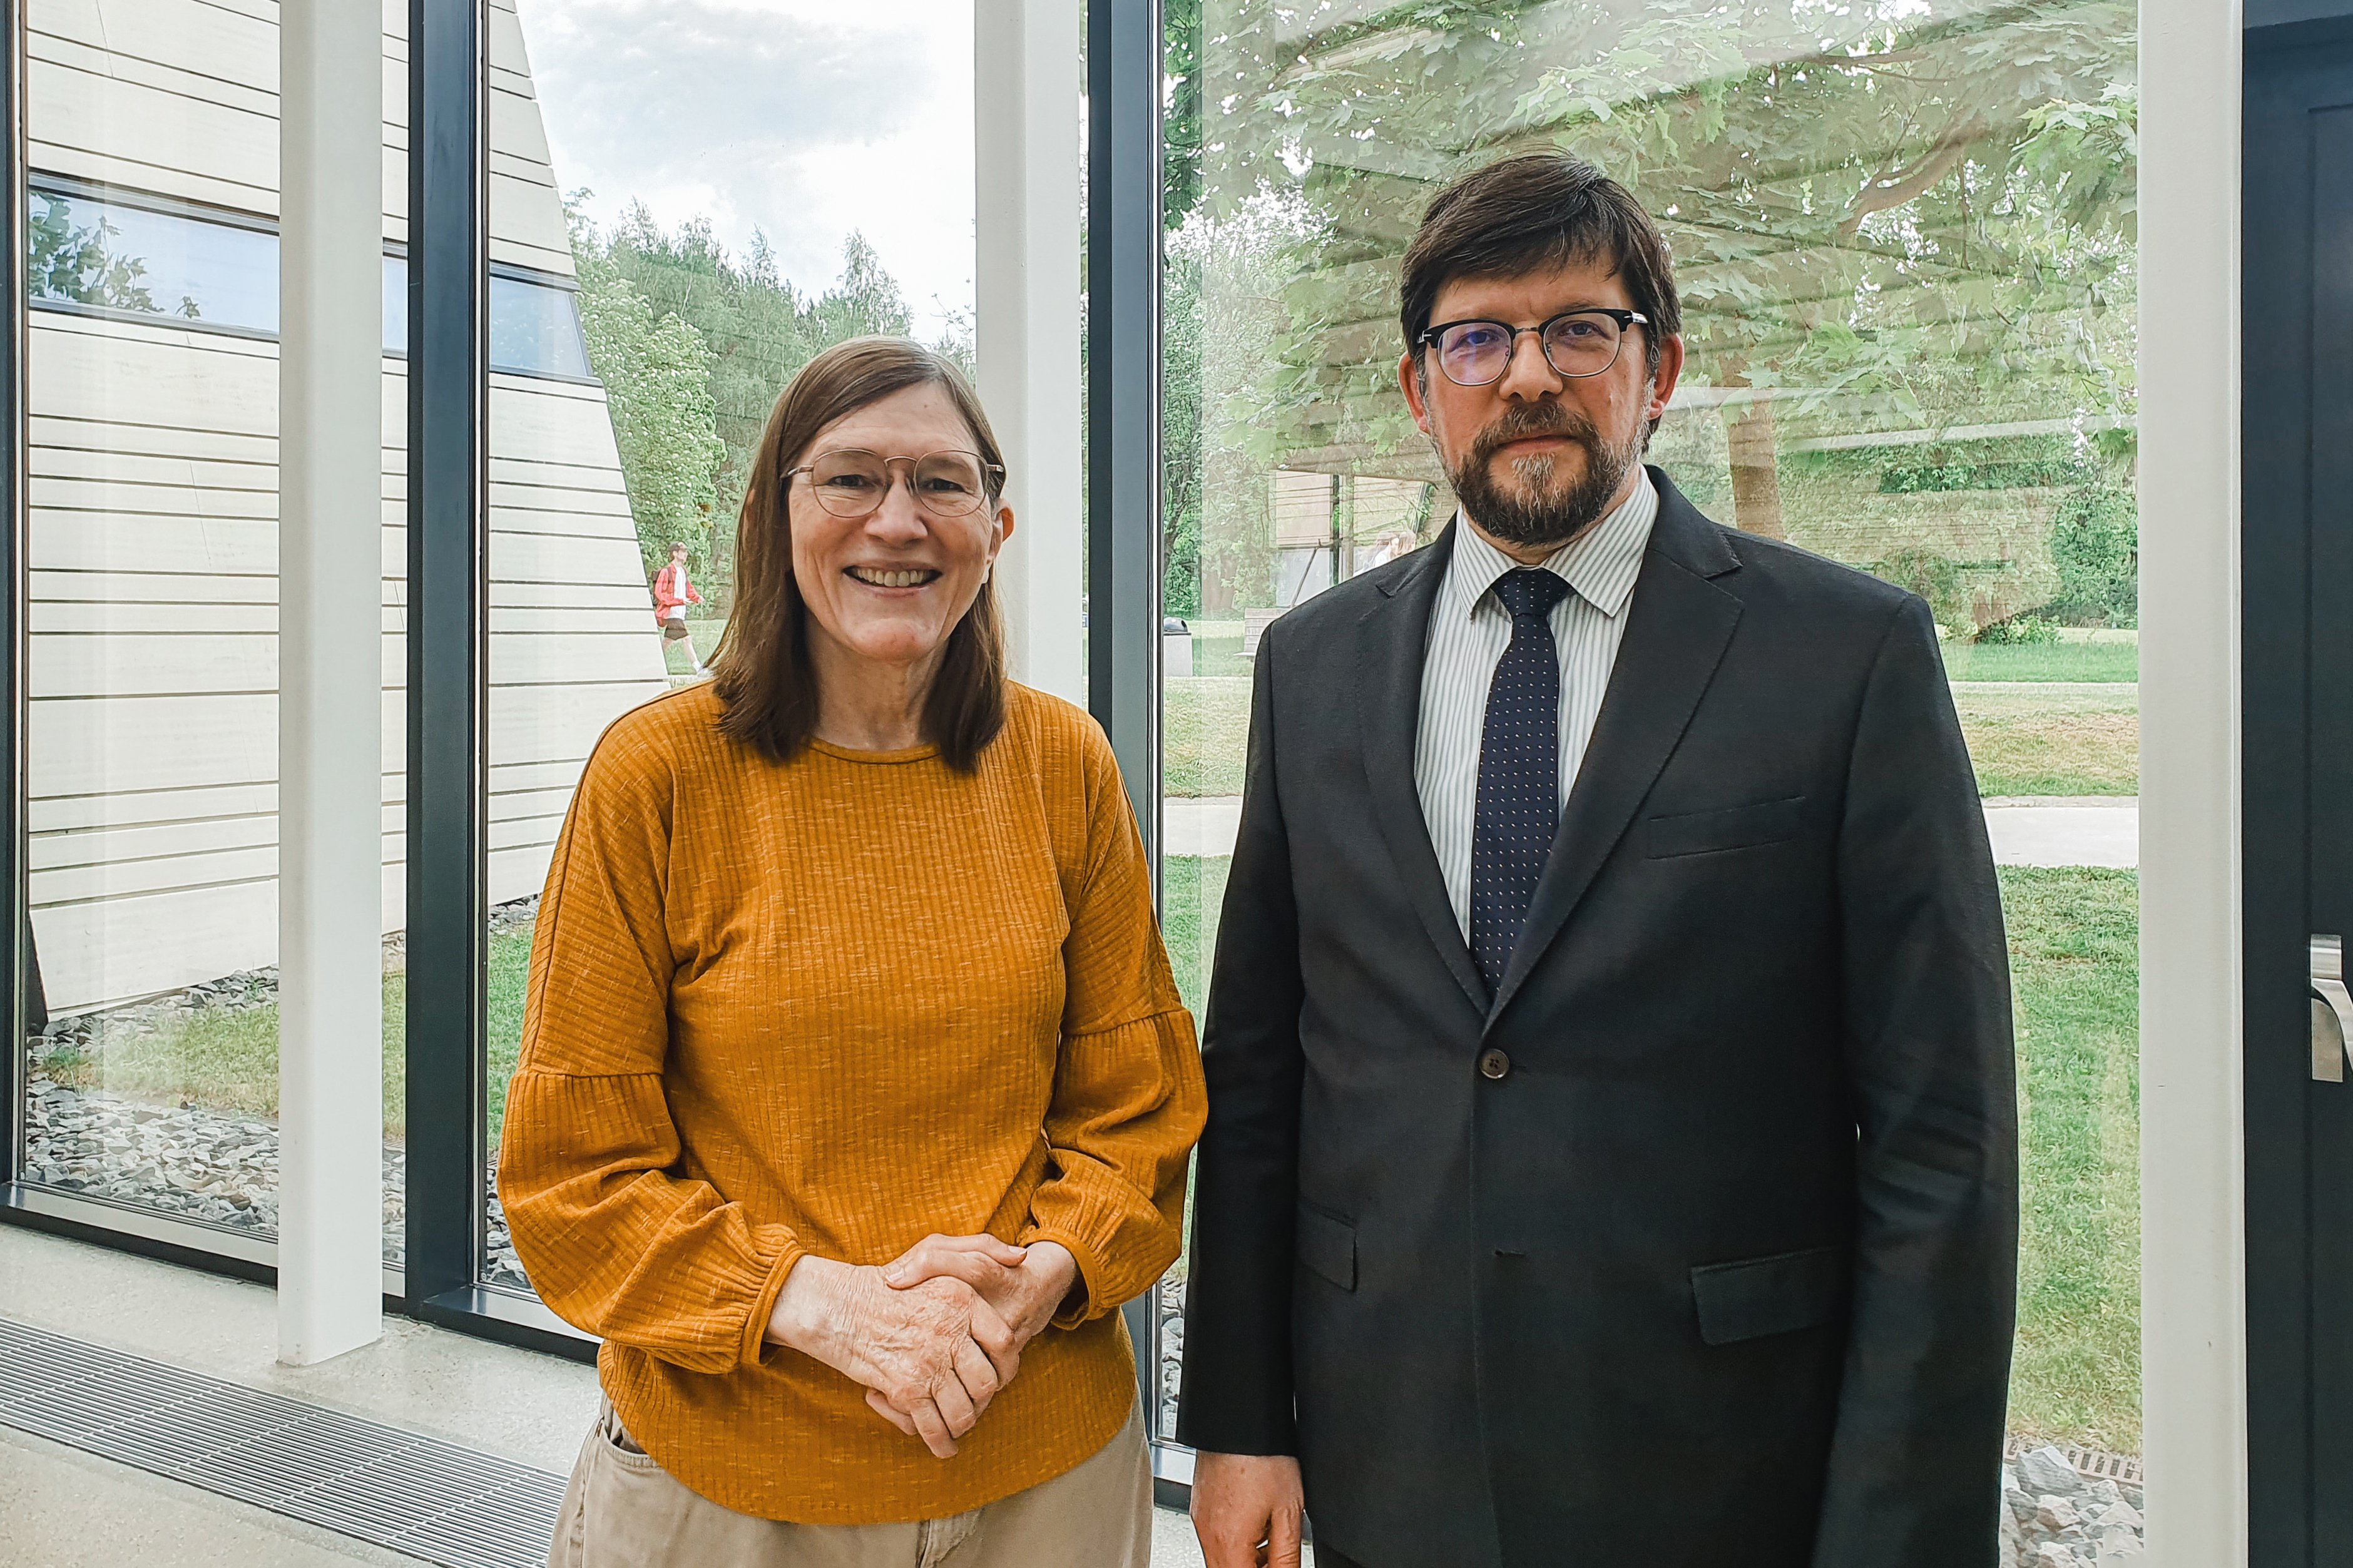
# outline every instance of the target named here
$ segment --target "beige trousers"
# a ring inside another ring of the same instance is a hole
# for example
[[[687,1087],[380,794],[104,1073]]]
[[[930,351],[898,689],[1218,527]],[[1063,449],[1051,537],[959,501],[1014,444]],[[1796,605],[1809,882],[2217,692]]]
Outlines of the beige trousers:
[[[631,1440],[607,1402],[571,1476],[548,1560],[549,1568],[1149,1568],[1153,1503],[1149,1464],[1138,1405],[1120,1432],[1097,1453],[1066,1474],[962,1515],[917,1522],[842,1526],[793,1524],[746,1516],[704,1499],[669,1475]]]

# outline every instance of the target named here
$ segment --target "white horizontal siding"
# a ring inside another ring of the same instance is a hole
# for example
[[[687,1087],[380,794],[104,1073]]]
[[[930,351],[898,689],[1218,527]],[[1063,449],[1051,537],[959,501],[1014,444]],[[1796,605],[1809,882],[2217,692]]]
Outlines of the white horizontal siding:
[[[60,1012],[145,994],[275,961],[276,353],[273,343],[185,329],[36,312],[29,344],[28,874],[50,1005]],[[499,375],[491,385],[490,878],[495,901],[534,891],[587,750],[612,717],[664,689],[659,647],[601,389]],[[35,0],[28,16],[28,118],[34,166],[274,216],[277,210],[277,7],[268,0]],[[489,12],[491,257],[570,275],[568,239],[513,5]],[[387,362],[383,434],[385,848],[386,929],[400,924],[405,841],[405,372]],[[388,237],[405,235],[406,5],[385,0],[385,207]]]
[[[275,932],[277,903],[274,876],[220,886],[37,909],[34,918],[44,982],[52,1009],[61,1010],[101,1000],[138,996],[156,990],[157,954],[167,952],[186,984],[255,966],[254,932]]]
[[[28,658],[32,843],[28,877],[47,987],[58,1012],[142,995],[275,961],[275,356],[272,345],[176,329],[37,314],[32,336],[31,584]],[[492,395],[489,879],[496,901],[535,892],[587,750],[612,717],[664,689],[659,644],[600,389],[501,376]],[[405,679],[404,375],[395,361],[385,375],[385,909],[388,930],[403,919]]]
[[[30,159],[37,168],[272,216],[278,213],[278,30],[276,5],[196,0],[34,0],[28,10],[26,82]],[[530,78],[521,24],[512,5],[493,5],[487,14],[491,258],[571,276],[573,268],[557,182]],[[406,7],[385,7],[383,98],[385,237],[406,239]]]

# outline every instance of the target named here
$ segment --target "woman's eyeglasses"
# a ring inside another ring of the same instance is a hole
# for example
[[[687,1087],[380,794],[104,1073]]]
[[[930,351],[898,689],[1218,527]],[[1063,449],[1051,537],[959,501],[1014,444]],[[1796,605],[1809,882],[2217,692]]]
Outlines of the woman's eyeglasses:
[[[1436,346],[1439,366],[1450,380],[1465,387],[1491,384],[1505,374],[1520,334],[1536,333],[1546,363],[1562,377],[1579,378],[1599,374],[1615,365],[1628,328],[1650,323],[1646,316],[1631,310],[1594,308],[1564,312],[1534,328],[1518,328],[1493,320],[1464,320],[1431,326],[1421,334],[1420,344]]]
[[[863,449],[839,448],[818,454],[811,461],[786,471],[787,484],[797,475],[808,473],[815,500],[831,514],[847,519],[863,518],[879,510],[890,489],[892,465],[906,465],[908,493],[920,510],[938,517],[963,517],[987,509],[991,481],[1001,484],[1004,471],[1000,465],[984,464],[976,455],[958,451],[936,451],[918,457],[885,456]]]

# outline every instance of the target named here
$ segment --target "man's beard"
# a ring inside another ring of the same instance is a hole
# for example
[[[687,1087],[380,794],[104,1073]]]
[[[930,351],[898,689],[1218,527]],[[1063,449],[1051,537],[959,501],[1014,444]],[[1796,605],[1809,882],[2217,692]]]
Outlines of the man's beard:
[[[1462,464],[1449,468],[1448,478],[1467,515],[1489,534],[1504,542],[1530,548],[1565,545],[1602,518],[1643,453],[1646,433],[1638,427],[1621,446],[1609,444],[1587,417],[1552,401],[1517,406],[1479,433]],[[1520,485],[1507,489],[1492,471],[1494,454],[1507,443],[1539,435],[1561,436],[1583,448],[1585,461],[1574,479],[1559,478],[1564,450],[1554,449],[1509,460]]]

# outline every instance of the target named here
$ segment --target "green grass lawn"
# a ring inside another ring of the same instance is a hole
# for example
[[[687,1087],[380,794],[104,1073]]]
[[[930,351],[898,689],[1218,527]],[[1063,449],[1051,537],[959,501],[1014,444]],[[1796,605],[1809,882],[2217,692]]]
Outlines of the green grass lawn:
[[[2140,1451],[2137,963],[2137,878],[2133,872],[2090,868],[2039,869],[2007,868],[2000,872],[2010,933],[2019,1049],[2022,1223],[2019,1331],[2011,1385],[2011,1430],[2126,1454]]]
[[[1230,856],[1207,858],[1172,856],[1163,860],[1163,932],[1180,994],[1198,1023],[1207,992],[1208,965],[1213,954],[1219,915],[1231,866]]]
[[[187,1015],[184,1023],[133,1041],[115,1042],[96,1058],[52,1057],[47,1065],[55,1081],[70,1088],[103,1089],[135,1100],[165,1104],[187,1103],[213,1110],[274,1119],[278,1113],[280,1010],[274,1004],[240,1012],[208,1010]],[[528,931],[497,933],[490,941],[488,1121],[494,1144],[519,1047],[531,941]],[[396,1142],[406,1137],[406,973],[396,969],[384,976],[382,1050],[385,1134]]]
[[[2040,691],[2028,685],[2002,689],[1960,689],[1953,696],[1983,796],[2133,795],[2137,794],[2138,741],[2137,687],[2117,686]]]
[[[2139,677],[2137,643],[2068,643],[2017,646],[1950,642],[1942,646],[1948,678],[1956,681],[2029,682],[2137,682]]]
[[[1163,721],[1165,795],[1181,797],[1237,795],[1241,793],[1250,702],[1250,680],[1245,676],[1171,678],[1165,682]]]
[[[2126,870],[2004,868],[2000,869],[2014,983],[2021,1135],[2022,1229],[2018,1334],[2010,1423],[2014,1432],[2124,1453],[2138,1453],[2140,1441],[2137,875]],[[1164,865],[1165,931],[1180,990],[1198,1018],[1230,861],[1171,858]]]

